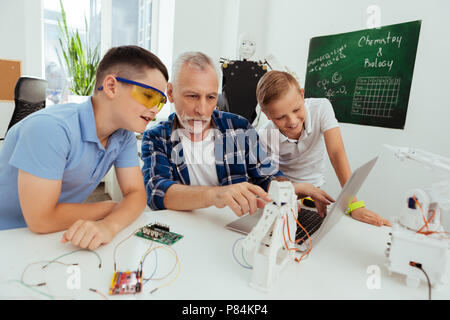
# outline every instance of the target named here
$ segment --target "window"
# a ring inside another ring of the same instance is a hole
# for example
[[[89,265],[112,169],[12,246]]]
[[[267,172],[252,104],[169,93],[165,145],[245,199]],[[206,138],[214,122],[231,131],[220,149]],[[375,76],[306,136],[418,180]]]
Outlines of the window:
[[[102,48],[101,57],[109,47],[132,44],[141,46],[151,51],[152,39],[152,19],[153,9],[152,0],[81,0],[77,1],[69,0],[62,0],[67,19],[68,29],[73,30],[78,29],[82,42],[88,35],[91,44],[100,44],[100,41],[105,41]],[[59,0],[43,0],[44,8],[44,48],[45,77],[48,81],[48,102],[53,103],[63,103],[67,101],[69,82],[65,70],[65,63],[61,51],[59,41],[60,34],[58,26],[58,19],[61,20],[61,12]],[[87,36],[83,17],[87,19],[89,31]]]
[[[152,29],[152,0],[139,0],[139,33],[138,44],[143,47],[149,50],[153,49],[151,45]]]
[[[111,37],[111,44],[113,47],[123,45],[138,45],[138,36],[140,15],[139,6],[139,0],[129,0],[125,1],[121,0],[112,0],[112,6],[111,11],[112,17],[111,26],[112,30]]]

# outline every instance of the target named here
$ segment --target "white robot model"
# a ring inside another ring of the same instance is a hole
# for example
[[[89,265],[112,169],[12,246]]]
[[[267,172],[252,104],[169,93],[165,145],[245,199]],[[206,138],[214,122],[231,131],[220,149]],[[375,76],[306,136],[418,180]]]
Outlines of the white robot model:
[[[244,240],[242,245],[247,254],[253,261],[253,268],[252,277],[249,285],[252,287],[262,291],[267,292],[276,280],[281,270],[290,262],[294,260],[294,254],[295,250],[289,250],[285,247],[294,248],[296,229],[297,203],[297,197],[291,182],[286,182],[272,181],[269,190],[269,195],[273,199],[273,203],[269,203],[265,205],[262,216],[256,225]]]
[[[436,288],[444,283],[443,278],[447,269],[448,248],[450,248],[449,233],[445,231],[441,224],[441,213],[450,209],[450,185],[448,180],[434,184],[427,188],[410,190],[405,196],[405,206],[401,216],[394,219],[391,235],[391,239],[386,250],[388,261],[386,265],[390,274],[394,272],[406,275],[406,282],[408,286],[417,287],[421,280],[426,280],[423,273],[425,270],[431,286]],[[409,159],[414,160],[426,165],[429,169],[437,169],[445,173],[450,173],[450,159],[418,149],[385,145],[389,149],[393,151],[400,160]]]

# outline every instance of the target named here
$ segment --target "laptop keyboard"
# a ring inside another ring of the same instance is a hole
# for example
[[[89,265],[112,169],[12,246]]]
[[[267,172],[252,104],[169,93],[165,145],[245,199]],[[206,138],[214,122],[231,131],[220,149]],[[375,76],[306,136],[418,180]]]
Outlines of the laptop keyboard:
[[[310,210],[302,208],[298,215],[298,221],[308,233],[310,237],[314,232],[318,230],[322,223],[324,218],[320,217],[316,211]],[[304,231],[301,227],[297,225],[296,240],[300,239],[299,244],[308,239],[308,237]]]

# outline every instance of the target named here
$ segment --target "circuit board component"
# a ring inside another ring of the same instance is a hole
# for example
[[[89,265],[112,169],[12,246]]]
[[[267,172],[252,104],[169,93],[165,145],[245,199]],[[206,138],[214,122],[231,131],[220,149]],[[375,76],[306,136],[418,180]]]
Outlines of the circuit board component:
[[[171,245],[183,238],[183,235],[178,234],[170,231],[169,226],[159,223],[151,223],[141,228],[136,232],[136,236],[161,243],[167,245]]]
[[[142,271],[131,271],[121,272],[115,271],[113,277],[109,291],[109,295],[133,294],[140,292],[142,287]]]

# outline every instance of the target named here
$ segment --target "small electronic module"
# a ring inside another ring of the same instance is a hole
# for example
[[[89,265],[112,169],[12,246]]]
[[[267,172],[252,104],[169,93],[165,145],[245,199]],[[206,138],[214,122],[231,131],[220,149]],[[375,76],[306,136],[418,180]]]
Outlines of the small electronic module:
[[[115,271],[113,277],[110,288],[109,293],[111,295],[129,294],[140,293],[142,286],[142,271],[131,271],[121,272]]]
[[[161,243],[167,245],[171,245],[183,238],[183,235],[178,234],[170,231],[169,226],[159,223],[151,223],[141,228],[136,232],[136,236]]]

